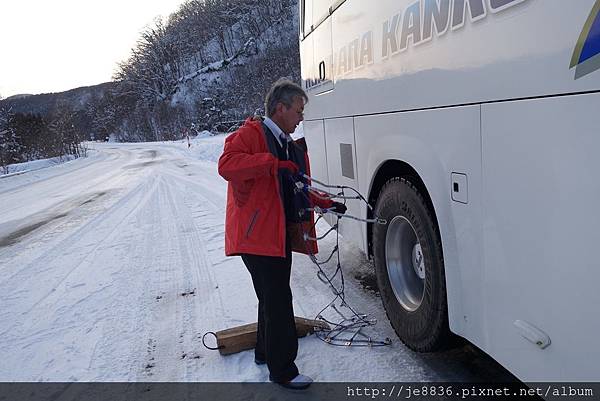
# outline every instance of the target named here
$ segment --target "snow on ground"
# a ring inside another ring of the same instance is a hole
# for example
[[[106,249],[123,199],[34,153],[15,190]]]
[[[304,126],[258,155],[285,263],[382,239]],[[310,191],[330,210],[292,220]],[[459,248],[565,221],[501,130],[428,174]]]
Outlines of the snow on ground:
[[[252,350],[225,357],[202,346],[202,334],[255,321],[257,304],[249,275],[239,257],[225,258],[223,248],[226,183],[218,176],[215,163],[222,149],[224,136],[193,139],[189,149],[186,140],[166,143],[94,144],[90,157],[0,180],[0,360],[0,381],[268,381],[267,367],[254,365]],[[390,327],[377,294],[366,285],[373,280],[372,268],[355,246],[341,241],[347,300],[355,309],[379,320],[377,326],[365,331],[375,339],[393,338],[391,347],[330,347],[313,335],[299,340],[298,367],[319,381],[450,381],[499,380],[508,374],[481,354],[461,348],[438,354],[416,354],[401,344]],[[292,278],[295,315],[312,318],[333,298],[332,292],[317,279],[315,266],[305,255],[295,255]],[[328,237],[321,245],[322,255],[334,247],[334,237]]]

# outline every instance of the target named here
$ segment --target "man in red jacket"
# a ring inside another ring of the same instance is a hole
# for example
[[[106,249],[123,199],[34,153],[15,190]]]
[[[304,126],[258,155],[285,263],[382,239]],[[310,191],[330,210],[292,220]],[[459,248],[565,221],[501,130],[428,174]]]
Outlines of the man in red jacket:
[[[297,355],[298,344],[295,325],[290,282],[292,251],[308,254],[317,254],[316,242],[305,239],[304,232],[314,238],[313,215],[303,209],[315,205],[344,213],[346,209],[343,204],[322,199],[294,191],[294,182],[299,180],[307,182],[297,174],[303,172],[310,176],[310,169],[304,139],[294,143],[290,135],[303,117],[304,104],[309,99],[302,88],[288,80],[282,79],[274,83],[266,97],[265,106],[267,117],[261,120],[256,118],[246,120],[245,124],[226,139],[224,149],[218,164],[219,173],[228,183],[226,214],[225,251],[227,256],[240,255],[251,275],[258,302],[258,327],[255,362],[260,365],[266,363],[269,369],[271,381],[296,389],[308,388],[313,379],[300,374],[294,362]]]

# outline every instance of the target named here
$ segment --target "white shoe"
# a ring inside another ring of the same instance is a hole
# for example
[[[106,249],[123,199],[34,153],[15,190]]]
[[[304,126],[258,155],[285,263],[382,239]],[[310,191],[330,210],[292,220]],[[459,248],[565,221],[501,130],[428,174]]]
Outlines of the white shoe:
[[[286,388],[297,390],[302,390],[308,388],[312,384],[313,380],[311,377],[302,374],[298,374],[296,377],[289,381],[285,382],[276,383]]]

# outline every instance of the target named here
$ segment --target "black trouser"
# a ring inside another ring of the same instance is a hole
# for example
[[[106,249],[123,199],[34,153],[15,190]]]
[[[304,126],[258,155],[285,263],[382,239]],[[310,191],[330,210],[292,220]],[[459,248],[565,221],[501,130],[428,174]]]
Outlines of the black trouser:
[[[299,373],[294,361],[297,355],[298,345],[292,301],[292,295],[290,285],[290,278],[292,259],[291,252],[288,248],[286,258],[243,254],[242,259],[251,275],[254,287],[259,302],[258,311],[258,323],[257,344],[255,350],[255,357],[266,361],[269,369],[271,381],[282,382],[293,379]]]

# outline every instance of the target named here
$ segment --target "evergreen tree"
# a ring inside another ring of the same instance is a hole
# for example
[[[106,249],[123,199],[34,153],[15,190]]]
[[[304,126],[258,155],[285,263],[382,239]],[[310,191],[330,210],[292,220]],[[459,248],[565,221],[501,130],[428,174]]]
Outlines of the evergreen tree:
[[[23,161],[21,153],[22,147],[17,133],[14,127],[14,115],[10,110],[2,109],[0,111],[0,165],[4,174],[9,173],[9,165]]]

